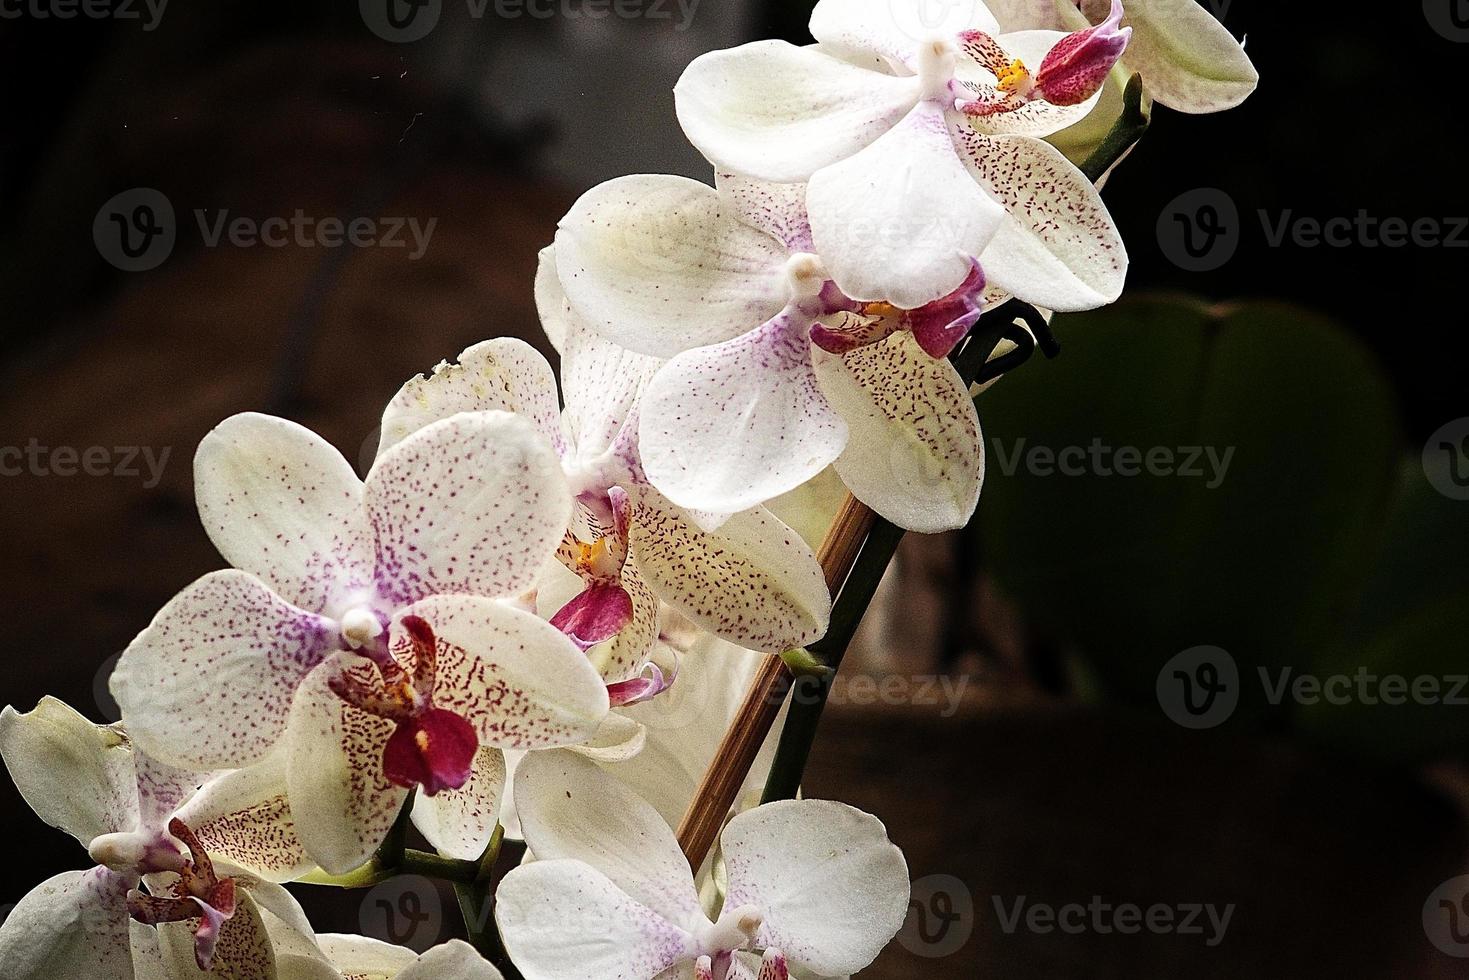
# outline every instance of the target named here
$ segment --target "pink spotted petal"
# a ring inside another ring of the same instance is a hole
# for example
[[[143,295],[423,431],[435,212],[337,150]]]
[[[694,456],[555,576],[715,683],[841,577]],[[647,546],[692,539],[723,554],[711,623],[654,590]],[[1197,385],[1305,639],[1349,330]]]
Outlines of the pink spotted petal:
[[[633,620],[633,600],[621,585],[614,583],[593,584],[564,606],[551,618],[551,624],[565,634],[583,651],[614,637]]]
[[[909,312],[906,318],[914,337],[925,353],[936,359],[946,358],[978,321],[983,311],[983,296],[986,285],[986,277],[978,262],[974,261],[969,275],[956,291],[941,299]]]
[[[211,897],[211,902],[193,899],[201,913],[199,924],[195,931],[195,959],[200,969],[205,972],[210,971],[224,923],[232,919],[235,909],[235,887],[233,879],[224,879]]]
[[[1119,27],[1123,12],[1122,0],[1113,0],[1109,16],[1102,24],[1068,35],[1055,45],[1047,55],[1035,77],[1036,89],[1047,101],[1060,106],[1077,105],[1087,100],[1101,88],[1108,73],[1121,57],[1132,35],[1132,29]]]
[[[460,788],[468,781],[479,740],[473,726],[458,714],[442,709],[430,709],[421,715],[399,724],[385,746],[383,757],[384,772],[390,782],[403,787],[420,786],[426,795],[433,796],[444,790]]]
[[[677,676],[677,664],[667,676],[657,664],[649,663],[640,677],[608,685],[609,699],[612,707],[626,707],[651,700],[671,687]]]

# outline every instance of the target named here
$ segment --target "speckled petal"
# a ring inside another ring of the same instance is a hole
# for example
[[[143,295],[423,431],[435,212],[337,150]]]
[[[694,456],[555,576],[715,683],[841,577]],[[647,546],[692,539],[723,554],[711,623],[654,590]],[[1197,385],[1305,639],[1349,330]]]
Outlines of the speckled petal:
[[[180,978],[208,976],[222,980],[275,980],[278,976],[274,949],[259,908],[247,891],[240,890],[238,904],[232,916],[223,923],[213,955],[212,968],[205,975],[194,964],[194,922],[167,922],[158,926],[160,951],[171,976]]]
[[[326,664],[312,673],[302,685],[290,715],[288,739],[288,793],[299,836],[309,856],[330,874],[345,874],[364,863],[384,837],[402,807],[408,791],[388,783],[383,774],[383,751],[394,724],[346,705],[326,686],[335,664]],[[370,678],[371,667],[359,662],[353,669]]]
[[[692,874],[672,830],[653,807],[596,764],[570,751],[548,751],[529,754],[518,766],[515,775],[515,796],[525,841],[538,861],[569,859],[582,862],[595,869],[628,896],[670,922],[689,923],[702,916]]]
[[[317,938],[321,951],[337,968],[339,976],[359,980],[394,980],[418,959],[414,952],[404,947],[357,935],[331,934],[319,934]],[[450,980],[452,978],[441,975],[435,980]]]
[[[293,693],[303,677],[341,644],[337,623],[288,604],[252,575],[228,569],[205,576],[174,597],[125,651],[111,679],[111,691],[121,709],[131,738],[142,751],[166,763],[186,768],[207,769],[247,766],[263,758],[283,733]]]
[[[461,593],[489,596],[516,596],[533,587],[540,568],[562,540],[571,515],[571,500],[558,458],[546,439],[525,419],[502,412],[463,413],[431,424],[391,449],[379,459],[367,481],[366,502],[377,542],[376,578],[380,595],[401,607],[434,594]]]
[[[100,835],[132,831],[137,819],[137,795],[132,754],[123,735],[114,728],[95,725],[63,702],[47,696],[31,711],[23,714],[8,706],[0,714],[0,755],[19,793],[43,821],[76,837],[84,848]]]
[[[726,909],[752,905],[764,913],[764,923],[755,940],[758,948],[779,948],[791,962],[828,978],[864,970],[897,932],[906,917],[910,892],[906,862],[878,819],[844,804],[815,800],[770,803],[734,817],[720,837],[728,881]]]
[[[663,362],[662,358],[633,353],[613,343],[591,328],[580,317],[570,316],[565,337],[561,371],[566,407],[563,417],[578,456],[587,459],[611,449],[624,429],[634,418],[636,401],[644,387]]]
[[[539,861],[513,869],[498,888],[495,915],[506,947],[525,980],[652,980],[674,965],[693,960],[697,947],[693,937],[683,928],[672,923],[624,893],[603,874],[576,860]]]
[[[434,698],[435,706],[458,713],[476,727],[481,745],[504,749],[527,749],[573,744],[592,738],[609,709],[604,683],[585,655],[567,638],[544,620],[507,603],[467,596],[434,596],[404,611],[428,621],[438,638],[438,678]]]
[[[555,376],[547,360],[530,345],[516,338],[505,337],[485,341],[462,351],[455,364],[440,363],[429,376],[419,376],[407,382],[389,404],[383,416],[379,456],[409,436],[431,424],[462,412],[505,411],[527,418],[560,454],[565,452],[565,440],[560,423]]]
[[[195,490],[201,520],[212,541],[229,564],[259,577],[288,602],[309,610],[329,613],[371,581],[372,552],[361,504],[362,485],[348,461],[320,436],[288,420],[248,412],[226,420],[202,440],[195,458]]]
[[[414,824],[441,855],[459,860],[474,861],[480,858],[488,846],[498,819],[506,778],[506,762],[502,752],[494,747],[481,746],[476,753],[469,781],[462,788],[444,790],[431,797],[421,793],[416,796],[412,816]]]
[[[658,636],[659,600],[634,562],[629,561],[624,566],[620,580],[622,586],[632,600],[632,618],[614,638],[589,650],[586,655],[607,684],[614,684],[638,676],[652,655]]]
[[[721,637],[749,648],[775,652],[805,646],[825,634],[830,615],[830,599],[817,558],[799,535],[761,507],[735,514],[715,533],[703,533],[658,494],[646,490],[638,495],[632,530],[632,549],[639,569],[656,593],[699,625]]]
[[[281,745],[265,760],[249,768],[234,771],[209,781],[179,810],[178,817],[192,830],[212,856],[225,859],[236,867],[271,881],[283,882],[293,880],[313,867],[297,834],[287,794],[287,746]]]
[[[17,980],[130,980],[134,977],[126,896],[136,880],[96,867],[89,872],[69,871],[47,880],[25,895],[0,924],[0,976]]]
[[[680,506],[730,514],[759,505],[801,485],[836,459],[847,440],[847,428],[820,391],[812,365],[808,322],[796,310],[788,310],[759,328],[728,342],[683,353],[664,366],[650,383],[643,399],[639,436],[644,469],[651,483]]]
[[[633,175],[604,183],[585,193],[562,220],[555,241],[559,278],[573,310],[605,338],[635,353],[660,357],[734,337],[775,314],[786,301],[785,254],[777,242],[736,220],[725,208],[714,188],[686,178],[662,175]]]
[[[679,120],[688,138],[716,168],[774,182],[802,182],[822,168],[848,158],[889,130],[919,100],[919,79],[896,77],[851,64],[811,46],[799,47],[769,39],[702,55],[690,64],[675,87],[675,102]]]
[[[976,509],[983,477],[983,453],[977,412],[965,385],[950,361],[929,358],[910,333],[902,332],[882,342],[839,357],[822,352],[817,355],[817,370],[824,392],[847,421],[853,436],[834,466],[852,493],[889,521],[907,529],[927,534],[964,527]]]
[[[977,184],[962,164],[948,131],[943,110],[933,102],[920,103],[899,125],[860,153],[811,177],[807,201],[816,246],[833,280],[845,295],[860,301],[886,301],[908,310],[951,294],[971,272],[971,259],[984,252],[1004,219],[1004,209]]]
[[[460,940],[452,940],[426,952],[394,979],[397,980],[502,980],[502,974],[489,963],[470,945]]]
[[[1057,149],[1040,140],[1017,136],[984,137],[958,127],[954,137],[973,176],[1007,207],[1008,217],[981,259],[990,282],[1025,301],[1054,311],[1071,312],[1096,308],[1116,300],[1122,291],[1128,266],[1126,247],[1095,187]]]
[[[749,178],[730,172],[716,174],[716,187],[721,197],[740,220],[780,242],[789,253],[813,252],[815,248],[806,207],[806,183],[776,183]]]
[[[996,34],[999,26],[982,1],[968,0],[964,2],[919,2],[915,0],[821,0],[812,11],[810,32],[824,47],[851,57],[875,54],[883,56],[896,65],[909,60],[918,43],[934,38],[951,38],[965,30],[978,30]]]
[[[1043,138],[1059,132],[1085,119],[1096,107],[1102,95],[1100,90],[1075,105],[1059,106],[1046,101],[1037,94],[1034,99],[1013,110],[986,115],[967,116],[960,122],[955,114],[956,125],[972,127],[973,131],[983,134],[1005,134]],[[1025,30],[1002,35],[995,39],[1008,56],[1023,61],[1032,74],[1040,69],[1049,51],[1067,36],[1064,32],[1048,30]],[[995,77],[987,69],[961,59],[958,75],[985,101],[996,101],[1004,96],[995,89]]]

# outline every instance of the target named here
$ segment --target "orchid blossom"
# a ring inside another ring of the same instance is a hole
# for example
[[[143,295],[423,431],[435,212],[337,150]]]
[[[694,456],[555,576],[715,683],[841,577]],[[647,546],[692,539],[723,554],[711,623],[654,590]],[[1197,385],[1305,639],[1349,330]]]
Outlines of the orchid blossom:
[[[765,805],[735,817],[724,830],[721,847],[726,882],[721,909],[713,915],[701,905],[689,867],[668,826],[653,807],[586,760],[567,752],[545,752],[528,759],[518,771],[516,790],[526,841],[535,860],[508,873],[497,893],[496,916],[505,944],[527,980],[685,980],[775,980],[798,968],[820,977],[846,976],[866,967],[903,924],[909,897],[906,863],[876,818],[841,804],[824,801],[790,801]],[[820,882],[819,902],[811,886]]]
[[[981,315],[984,277],[976,264],[954,294],[914,310],[851,300],[828,280],[821,260],[813,256],[801,185],[774,185],[723,174],[718,190],[680,177],[640,176],[618,179],[587,192],[563,221],[557,237],[556,267],[570,307],[614,341],[637,350],[682,351],[657,370],[642,399],[638,440],[648,480],[677,504],[700,513],[728,513],[763,503],[798,487],[832,463],[853,493],[883,516],[911,530],[939,531],[965,525],[978,499],[984,466],[978,420],[967,386],[945,357]]]
[[[701,56],[692,63],[676,87],[679,118],[688,137],[718,169],[763,181],[806,184],[812,245],[843,295],[913,310],[954,292],[965,281],[977,259],[995,288],[1035,305],[1058,311],[1089,310],[1118,298],[1127,266],[1125,248],[1095,188],[1061,153],[1040,139],[1082,120],[1096,103],[1104,79],[1127,39],[1112,21],[1080,32],[1026,31],[1005,35],[982,3],[948,5],[949,23],[919,30],[918,0],[821,0],[812,14],[811,32],[821,44],[804,48],[767,40]]]
[[[299,952],[281,958],[288,967],[290,980],[503,980],[502,974],[469,945],[459,940],[453,940],[418,955],[405,948],[358,936],[322,934],[316,937],[319,951]]]
[[[435,846],[451,856],[477,857],[491,839],[505,773],[502,750],[574,744],[593,737],[609,709],[605,685],[579,648],[562,633],[518,604],[560,542],[570,514],[570,498],[553,452],[528,421],[504,413],[458,414],[427,426],[380,457],[364,484],[331,445],[295,423],[259,415],[236,415],[205,438],[196,456],[196,490],[202,522],[233,569],[207,575],[173,599],[123,653],[111,685],[134,739],[151,755],[176,765],[209,768],[251,766],[283,744],[291,813],[309,855],[330,873],[344,873],[363,863],[387,832],[412,786],[421,788],[413,818]]]
[[[310,928],[294,899],[282,888],[242,868],[267,863],[288,879],[300,870],[299,849],[291,840],[289,821],[280,819],[285,790],[274,779],[219,777],[167,768],[139,752],[119,726],[96,726],[60,701],[46,699],[26,715],[7,707],[0,715],[0,755],[22,795],[43,821],[76,837],[97,864],[89,871],[68,871],[41,884],[24,897],[0,926],[0,975],[9,978],[64,977],[68,980],[120,980],[195,977],[200,969],[247,980],[274,980],[273,943],[309,943]]]
[[[523,342],[507,338],[488,341],[463,352],[455,365],[441,364],[430,377],[411,380],[392,401],[382,423],[384,453],[423,426],[460,411],[504,410],[530,420],[560,455],[569,507],[576,503],[558,558],[582,580],[583,588],[551,618],[589,650],[613,691],[614,704],[645,699],[666,687],[670,672],[650,663],[658,633],[658,601],[664,600],[704,628],[737,644],[777,652],[811,643],[825,632],[831,601],[813,552],[797,534],[760,506],[737,507],[719,517],[717,531],[701,530],[711,519],[682,510],[653,488],[644,474],[638,439],[639,405],[643,387],[662,362],[617,348],[590,330],[568,308],[555,279],[555,259],[548,249],[538,290],[543,320],[561,348],[566,409],[558,416],[555,376],[543,357]]]

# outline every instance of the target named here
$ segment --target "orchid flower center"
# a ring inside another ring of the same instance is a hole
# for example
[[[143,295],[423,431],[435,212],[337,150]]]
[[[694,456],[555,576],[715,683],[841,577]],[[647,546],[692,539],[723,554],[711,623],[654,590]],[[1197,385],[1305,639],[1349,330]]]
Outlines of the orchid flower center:
[[[434,705],[438,676],[438,639],[430,625],[420,617],[409,615],[402,619],[412,670],[406,669],[392,653],[366,655],[366,661],[332,675],[328,683],[332,691],[344,702],[368,714],[393,722],[395,727],[383,750],[384,775],[390,783],[407,788],[418,786],[430,797],[444,790],[460,788],[468,781],[479,740],[474,726],[459,714]],[[342,630],[347,635],[347,617]]]
[[[90,858],[98,864],[120,874],[148,874],[164,872],[178,872],[186,865],[187,860],[175,840],[162,833],[140,830],[102,835],[92,841],[88,849]]]
[[[734,951],[751,949],[765,917],[758,907],[746,905],[732,910],[724,910],[717,921],[703,926],[696,935],[700,948],[701,955],[708,955],[717,962]]]
[[[920,45],[917,53],[915,69],[920,80],[921,92],[920,98],[925,101],[952,102],[955,73],[958,59],[958,50],[955,44],[947,39],[935,39]]]
[[[183,822],[176,818],[169,823],[169,832],[187,847],[190,856],[174,870],[178,877],[168,891],[153,894],[134,889],[128,893],[127,901],[130,917],[143,924],[156,926],[163,923],[198,921],[195,931],[195,959],[200,969],[206,972],[210,970],[223,925],[233,916],[237,906],[236,883],[233,878],[219,876],[200,841]]]

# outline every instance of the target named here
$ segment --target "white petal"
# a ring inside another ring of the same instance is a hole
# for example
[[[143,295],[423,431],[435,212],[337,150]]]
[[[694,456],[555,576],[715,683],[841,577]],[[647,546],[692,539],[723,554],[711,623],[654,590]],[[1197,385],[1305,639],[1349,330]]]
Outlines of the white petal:
[[[646,744],[646,729],[639,723],[623,715],[614,712],[609,714],[593,740],[580,746],[570,746],[567,750],[600,764],[625,762],[640,755]]]
[[[532,752],[517,766],[515,795],[525,841],[538,861],[577,860],[593,867],[633,899],[673,923],[687,925],[702,915],[690,868],[670,827],[653,807],[591,761],[567,751]]]
[[[1060,151],[1040,140],[1015,136],[986,137],[959,129],[954,132],[966,164],[979,182],[1007,207],[1008,216],[981,260],[990,282],[1029,303],[1054,311],[1073,312],[1097,308],[1117,300],[1125,283],[1128,261],[1125,245],[1095,187]]]
[[[727,907],[757,906],[764,914],[764,923],[757,937],[757,946],[779,948],[790,959],[825,977],[854,973],[866,967],[897,933],[906,916],[910,892],[906,862],[878,819],[838,802],[802,800],[768,804],[734,817],[720,837],[728,878]]]
[[[565,337],[561,373],[566,403],[564,419],[579,458],[585,460],[611,449],[627,426],[633,421],[638,397],[646,384],[664,361],[660,358],[634,353],[613,343],[586,325],[582,318],[571,315]]]
[[[134,976],[126,895],[134,881],[100,867],[87,872],[71,871],[53,877],[26,894],[0,925],[0,976],[17,980],[130,980]]]
[[[538,263],[535,284],[535,299],[543,331],[554,349],[559,353],[563,351],[563,346],[568,329],[569,308],[556,266],[554,245],[544,247],[538,254]]]
[[[640,571],[660,597],[707,630],[747,648],[776,652],[807,645],[825,633],[830,615],[830,597],[814,554],[798,534],[761,507],[734,515],[715,534],[701,532],[656,493],[640,493],[631,533],[633,553]]]
[[[470,945],[460,940],[452,940],[426,952],[399,975],[395,980],[502,980],[502,974],[489,963]]]
[[[495,916],[509,955],[526,980],[652,980],[670,967],[693,959],[698,947],[690,933],[627,895],[602,873],[576,860],[550,860],[531,863],[512,870],[498,886]]]
[[[776,183],[754,179],[728,172],[716,174],[716,189],[742,222],[777,240],[791,253],[813,252],[815,248],[806,207],[806,183]]]
[[[556,238],[556,260],[561,283],[572,309],[607,339],[633,352],[659,357],[737,336],[773,315],[786,303],[785,253],[778,243],[727,214],[715,189],[687,178],[662,175],[633,175],[602,184],[585,193],[562,220]]]
[[[507,603],[467,596],[435,596],[405,611],[429,621],[438,639],[438,675],[434,705],[456,712],[476,726],[481,744],[503,749],[531,749],[580,743],[594,737],[609,708],[605,684],[581,650],[547,622]]]
[[[1237,106],[1256,90],[1260,77],[1240,42],[1204,7],[1192,0],[1149,0],[1145,3],[1126,3],[1123,25],[1135,29],[1123,59],[1128,71],[1142,74],[1147,91],[1159,102],[1178,111],[1193,113],[1217,112]]]
[[[526,419],[500,412],[464,413],[433,423],[392,448],[378,460],[367,480],[365,499],[377,543],[377,586],[379,594],[401,606],[438,593],[465,593],[486,596],[516,596],[533,587],[540,568],[562,540],[571,515],[571,499],[558,457],[543,436]]]
[[[321,934],[318,939],[321,950],[339,970],[340,976],[373,980],[392,980],[419,959],[414,952],[404,947],[357,935]],[[453,980],[450,976],[439,980]]]
[[[983,479],[983,455],[977,411],[961,378],[949,360],[934,360],[921,350],[909,332],[899,332],[882,343],[866,346],[841,357],[819,352],[816,366],[823,390],[852,430],[847,449],[834,465],[851,492],[887,520],[909,530],[930,534],[964,527],[973,515]]]
[[[237,867],[271,881],[291,881],[313,867],[298,837],[288,798],[287,755],[283,744],[257,765],[228,773],[206,783],[178,813],[179,818],[194,832],[212,856],[224,858]]]
[[[987,116],[964,117],[960,125],[966,124],[978,133],[1019,135],[1041,138],[1057,133],[1082,121],[1094,111],[1103,95],[1100,89],[1088,99],[1075,105],[1061,106],[1037,98],[1016,109]],[[1003,35],[995,39],[1009,55],[1024,62],[1032,73],[1038,71],[1050,49],[1066,36],[1066,32],[1050,30],[1026,30]],[[969,82],[977,92],[997,98],[1002,97],[994,89],[995,78],[988,70],[961,59],[959,73],[961,80]]]
[[[476,753],[469,781],[461,788],[442,791],[432,797],[420,792],[415,798],[412,814],[413,823],[437,852],[443,856],[459,860],[478,861],[491,841],[498,820],[506,778],[505,755],[498,749],[481,745]]]
[[[705,54],[689,65],[675,88],[676,109],[686,136],[716,168],[774,182],[802,182],[824,167],[849,157],[890,129],[918,100],[921,85],[916,77],[901,78],[858,67],[809,46],[800,48],[772,39]]]
[[[329,874],[344,874],[362,865],[378,846],[400,811],[408,791],[387,782],[383,774],[382,751],[395,726],[391,723],[348,706],[326,686],[332,665],[324,665],[304,681],[292,709],[288,734],[288,795],[299,835],[310,856]],[[372,668],[361,666],[354,669],[368,671]]]
[[[213,542],[230,565],[258,576],[287,601],[311,611],[328,612],[372,581],[370,540],[361,506],[362,484],[345,458],[320,436],[288,420],[251,413],[228,418],[202,440],[195,458],[195,489],[201,521]]]
[[[111,679],[111,690],[122,711],[131,738],[146,754],[176,766],[206,769],[246,766],[263,758],[283,733],[293,693],[304,676],[341,644],[337,623],[288,604],[256,578],[241,571],[227,570],[204,576],[175,597],[125,651]]]
[[[129,832],[136,827],[138,806],[132,754],[123,735],[114,728],[95,725],[58,699],[45,697],[33,711],[23,714],[8,706],[0,714],[0,754],[18,791],[43,822],[75,836],[84,847],[103,834]]]
[[[1059,14],[1055,0],[985,0],[986,5],[999,24],[999,33],[1036,29],[1071,31],[1073,26]]]
[[[876,53],[897,64],[910,60],[919,43],[937,38],[951,38],[965,30],[978,30],[990,34],[998,33],[998,24],[982,0],[946,0],[942,2],[924,2],[912,0],[820,0],[811,14],[810,30],[813,37],[824,46],[850,56]]]
[[[383,417],[379,455],[426,426],[462,412],[506,411],[526,418],[560,452],[564,450],[555,377],[548,362],[537,350],[519,339],[507,337],[482,342],[462,352],[455,364],[441,363],[428,378],[420,376],[408,382],[390,402]]]
[[[852,158],[818,172],[810,181],[807,200],[816,245],[834,282],[851,298],[867,301],[887,301],[908,310],[952,293],[971,272],[970,258],[981,255],[1004,219],[1004,210],[969,176],[950,137],[942,110],[933,102],[923,102],[886,135]]]
[[[728,342],[681,353],[659,371],[645,392],[641,415],[639,447],[648,479],[674,502],[686,507],[730,514],[756,506],[799,486],[826,467],[841,453],[847,438],[846,427],[820,391],[812,365],[809,321],[791,309],[760,327]]]

